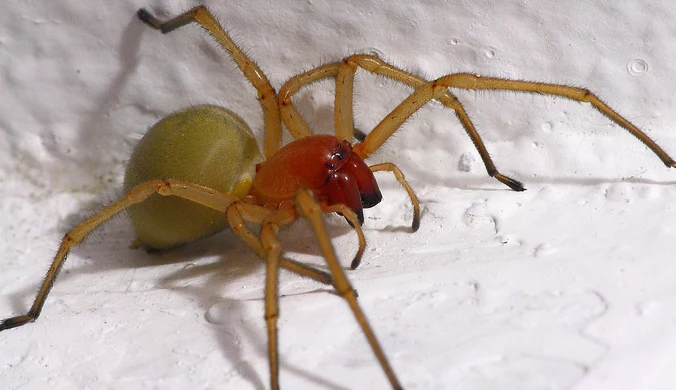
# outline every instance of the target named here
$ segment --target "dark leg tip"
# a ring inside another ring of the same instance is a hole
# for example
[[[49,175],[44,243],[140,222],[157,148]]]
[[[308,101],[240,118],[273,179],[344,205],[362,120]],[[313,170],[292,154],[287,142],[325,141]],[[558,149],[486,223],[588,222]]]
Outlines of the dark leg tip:
[[[358,212],[356,212],[357,216],[360,226],[363,226],[364,220],[363,210],[362,212],[361,210]],[[350,227],[354,228],[354,226],[351,221],[347,218],[345,218]],[[337,213],[341,215],[343,214],[339,213]]]
[[[361,256],[357,257],[355,257],[352,262],[350,266],[351,270],[354,270],[358,268],[361,262]]]
[[[496,172],[492,175],[491,176],[495,177],[497,180],[506,185],[511,189],[515,191],[521,192],[526,190],[522,183],[518,181],[506,176]]]
[[[153,15],[150,12],[143,8],[142,8],[137,11],[137,16],[141,21],[147,25],[164,33],[169,32],[163,29],[162,22]]]
[[[144,23],[151,24],[151,20],[154,19],[153,15],[149,13],[146,9],[142,8],[137,11],[137,16],[140,20],[144,22]]]
[[[420,226],[420,219],[418,218],[414,218],[412,224],[412,231],[414,232],[418,231],[418,230]]]
[[[521,182],[513,180],[508,184],[507,185],[513,190],[518,192],[522,192],[526,190],[526,189]]]
[[[27,323],[35,321],[34,317],[27,315],[22,315],[24,316],[19,316],[5,319],[0,322],[0,331],[2,331],[21,326]]]

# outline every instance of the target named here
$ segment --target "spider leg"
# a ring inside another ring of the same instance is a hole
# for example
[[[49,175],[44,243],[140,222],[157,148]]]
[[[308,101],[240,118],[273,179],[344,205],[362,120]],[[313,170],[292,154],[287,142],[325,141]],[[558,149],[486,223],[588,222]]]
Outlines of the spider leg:
[[[252,208],[255,210],[260,206],[251,205],[240,201],[236,201],[231,204],[226,211],[229,224],[233,232],[239,236],[261,259],[267,259],[268,255],[261,242],[246,225],[246,220],[257,223],[261,223],[264,218],[256,217],[249,215],[246,219],[242,216],[248,214]],[[323,284],[332,285],[332,277],[327,273],[294,260],[281,257],[280,262],[280,266],[303,277],[307,277]],[[294,215],[291,221],[296,220]],[[268,209],[267,214],[270,214]]]
[[[265,305],[265,312],[264,316],[268,333],[268,357],[270,376],[270,386],[271,390],[279,390],[279,368],[278,335],[277,323],[279,316],[279,272],[281,252],[281,245],[276,237],[279,227],[276,222],[280,222],[279,213],[273,213],[263,223],[261,229],[261,239],[266,255],[266,264]]]
[[[416,89],[425,85],[428,81],[420,77],[393,66],[375,56],[369,55],[354,55],[345,59],[340,63],[327,64],[298,75],[288,80],[280,89],[280,102],[282,114],[282,119],[296,139],[310,135],[312,132],[294,107],[291,98],[302,87],[325,78],[336,77],[336,95],[334,109],[334,126],[338,138],[351,140],[353,136],[362,142],[366,135],[361,138],[362,132],[354,129],[353,116],[353,89],[354,75],[358,66],[368,71],[403,83]],[[483,142],[461,103],[451,92],[447,92],[437,98],[444,106],[453,110],[478,151],[487,171],[490,176],[495,178],[515,191],[524,191],[523,185],[518,181],[500,173],[495,166]],[[378,148],[390,135],[381,140],[371,140],[371,144],[379,141]],[[369,154],[378,149],[376,147]],[[363,159],[369,155],[362,155]]]
[[[332,63],[317,67],[291,78],[280,88],[279,95],[280,108],[282,120],[287,127],[294,138],[298,139],[312,135],[312,131],[308,125],[293,105],[292,96],[305,86],[326,78],[335,78],[341,66],[341,63]]]
[[[395,164],[391,163],[381,163],[369,167],[372,172],[385,171],[389,171],[393,173],[396,179],[404,188],[408,194],[410,198],[411,202],[413,206],[413,214],[412,229],[414,232],[418,230],[420,225],[420,207],[419,200],[406,180],[404,175],[401,171]]]
[[[359,240],[359,246],[358,251],[352,261],[350,266],[352,270],[356,269],[359,265],[364,252],[365,251],[366,243],[365,237],[357,216],[355,212],[347,206],[343,204],[334,204],[336,205],[326,206],[322,205],[321,208],[324,213],[338,213],[343,215],[356,232]]]
[[[420,77],[396,67],[373,55],[353,55],[343,60],[342,65],[337,76],[335,110],[336,132],[344,137],[353,132],[353,91],[354,76],[358,67],[372,73],[384,76],[403,83],[417,89],[425,85],[428,81]],[[446,107],[452,109],[480,155],[488,174],[514,190],[519,192],[524,190],[522,183],[500,173],[495,166],[482,140],[460,101],[448,90],[434,98]],[[363,142],[368,142],[375,146],[367,151],[357,145],[355,150],[365,159],[382,145],[392,133],[383,138],[377,138],[380,134],[373,135],[369,134]]]
[[[676,167],[676,162],[648,136],[625,118],[618,114],[596,96],[586,89],[555,84],[503,79],[477,76],[472,74],[461,73],[448,75],[427,83],[420,87],[386,116],[371,132],[362,143],[354,146],[354,151],[365,158],[376,150],[414,113],[432,99],[440,99],[448,94],[448,88],[454,88],[472,90],[505,90],[536,93],[559,96],[581,102],[590,103],[594,108],[625,129],[637,138],[659,157],[667,167]],[[490,174],[513,189],[524,190],[520,183],[489,170]]]
[[[439,81],[443,84],[448,84],[450,87],[475,90],[504,90],[535,93],[558,96],[584,103],[590,103],[592,107],[626,130],[649,148],[654,153],[658,156],[667,167],[676,168],[676,162],[646,134],[628,120],[616,112],[589,90],[565,85],[486,77],[460,73],[443,77]],[[434,86],[434,82],[429,85]]]
[[[142,8],[138,10],[137,15],[141,21],[165,34],[193,22],[197,23],[213,37],[230,55],[244,75],[257,91],[258,97],[264,116],[265,137],[264,142],[264,152],[267,159],[281,147],[282,135],[280,116],[280,108],[277,94],[267,78],[256,63],[251,60],[230,37],[205,6],[197,6],[184,13],[164,22],[161,21],[148,11]]]
[[[0,322],[0,331],[20,326],[36,320],[40,314],[41,310],[58,274],[62,267],[69,251],[78,244],[93,230],[119,212],[133,205],[141,202],[156,193],[167,196],[171,195],[181,197],[225,212],[225,207],[235,199],[226,195],[198,185],[175,180],[153,180],[139,185],[112,204],[106,207],[86,220],[66,234],[63,238],[59,248],[33,303],[27,314],[5,319]]]
[[[250,231],[246,225],[246,221],[262,224],[264,218],[248,215],[245,219],[242,214],[247,214],[250,209],[256,210],[262,207],[238,201],[231,204],[226,212],[231,229],[263,259],[267,259],[267,254],[258,238]],[[359,242],[358,250],[353,259],[351,265],[351,269],[356,269],[360,263],[366,246],[366,242],[365,237],[357,216],[352,209],[342,204],[327,206],[322,206],[323,213],[339,213],[344,216],[357,233]],[[307,277],[324,284],[332,284],[332,277],[325,272],[296,261],[282,257],[281,260],[281,267],[302,276]],[[290,211],[288,217],[284,219],[283,226],[292,222],[296,219],[295,213]],[[278,226],[281,222],[277,222]]]
[[[345,299],[348,304],[380,363],[393,388],[398,389],[402,388],[395,374],[366,317],[357,301],[357,296],[336,256],[325,226],[322,209],[310,190],[302,189],[297,192],[295,199],[296,208],[299,214],[309,220],[312,226],[325,259],[326,259],[329,269],[334,279],[334,285],[339,295]]]
[[[271,389],[279,389],[278,331],[277,326],[279,315],[279,268],[283,266],[283,261],[288,262],[287,269],[291,266],[299,267],[294,272],[318,280],[312,275],[316,273],[326,277],[324,283],[334,285],[332,276],[312,267],[281,257],[281,245],[277,237],[277,233],[280,227],[291,223],[297,218],[295,210],[278,210],[269,214],[262,220],[257,220],[261,225],[260,242],[245,225],[242,211],[251,205],[241,202],[235,202],[228,209],[228,219],[233,230],[258,253],[260,257],[266,260],[265,319],[268,332],[268,351]],[[344,205],[334,205],[321,208],[323,213],[341,212],[357,231],[360,243],[358,252],[353,261],[358,264],[364,251],[366,243],[357,216],[351,209]]]
[[[113,203],[95,214],[67,233],[65,235],[28,313],[0,321],[0,331],[20,326],[36,320],[39,316],[49,293],[71,249],[77,245],[90,233],[113,216],[131,206],[142,202],[155,193],[165,196],[177,196],[203,205],[222,212],[226,212],[230,205],[238,199],[225,194],[203,186],[172,179],[166,180],[154,180],[143,183],[135,187],[122,197]],[[321,271],[312,269],[297,262],[281,258],[280,263],[283,268],[326,284],[331,284],[331,276]],[[263,208],[255,209],[250,206],[247,210],[249,214],[258,213],[257,218],[263,219],[263,213],[271,212]]]

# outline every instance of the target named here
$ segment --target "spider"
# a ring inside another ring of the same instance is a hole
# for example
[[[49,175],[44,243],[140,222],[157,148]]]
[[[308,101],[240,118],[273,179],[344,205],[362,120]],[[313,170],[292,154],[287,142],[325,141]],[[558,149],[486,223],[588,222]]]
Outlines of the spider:
[[[363,210],[379,203],[382,197],[372,172],[389,170],[406,190],[413,205],[412,231],[418,230],[420,215],[419,202],[399,168],[391,162],[369,166],[363,161],[380,148],[407,119],[431,100],[437,100],[454,111],[477,149],[489,175],[516,191],[525,190],[521,182],[499,173],[463,106],[449,89],[488,90],[506,90],[554,95],[588,103],[639,139],[669,167],[676,167],[676,162],[649,137],[586,89],[562,85],[485,77],[464,73],[450,74],[430,82],[371,55],[352,55],[339,62],[322,65],[291,78],[277,92],[257,65],[243,53],[203,5],[163,22],[144,9],[138,11],[139,20],[165,34],[194,21],[206,30],[230,55],[257,92],[264,117],[264,159],[260,153],[252,132],[244,121],[231,111],[212,105],[196,106],[171,114],[152,126],[135,149],[127,167],[124,183],[125,195],[85,221],[65,235],[28,314],[8,318],[0,322],[0,331],[20,326],[37,319],[69,251],[102,223],[126,209],[134,226],[138,242],[149,250],[165,250],[230,227],[266,264],[265,317],[268,333],[268,352],[271,388],[279,389],[279,372],[277,322],[279,314],[278,277],[280,267],[330,286],[347,302],[393,388],[402,387],[357,300],[357,296],[337,258],[324,223],[323,214],[340,213],[353,228],[359,239],[359,247],[351,265],[352,270],[358,267],[366,245],[361,225],[364,221]],[[413,88],[414,92],[393,110],[365,136],[354,128],[352,111],[354,77],[358,68],[393,79]],[[327,78],[336,79],[334,123],[335,135],[314,135],[293,105],[292,96],[306,85]],[[327,272],[284,257],[277,235],[279,229],[294,222],[299,216],[309,220],[328,267]],[[295,140],[282,147],[282,121]],[[262,226],[257,237],[247,226],[248,221]]]

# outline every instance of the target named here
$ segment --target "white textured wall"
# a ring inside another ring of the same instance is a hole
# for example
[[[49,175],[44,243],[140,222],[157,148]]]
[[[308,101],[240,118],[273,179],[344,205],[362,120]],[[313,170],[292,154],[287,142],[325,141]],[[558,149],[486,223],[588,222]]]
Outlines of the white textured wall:
[[[367,211],[365,229],[369,245],[362,267],[350,273],[364,307],[406,389],[670,389],[675,387],[676,343],[676,265],[673,261],[675,175],[642,145],[588,106],[535,95],[459,92],[501,171],[525,182],[528,192],[515,194],[485,175],[482,163],[453,114],[434,104],[417,115],[371,161],[396,161],[409,178],[425,206],[420,232],[409,234],[410,206],[389,175],[378,176],[387,197],[382,205]],[[192,103],[219,103],[240,113],[261,136],[262,119],[253,90],[217,47],[194,26],[163,36],[136,21],[135,12],[142,5],[166,18],[192,6],[187,1],[68,2],[7,2],[0,17],[0,318],[26,311],[63,233],[117,194],[126,157],[144,130],[164,115]],[[414,5],[401,1],[341,5],[336,2],[250,1],[206,2],[278,87],[295,73],[354,52],[371,52],[430,79],[456,71],[584,86],[595,92],[675,155],[676,11],[670,1],[582,2],[453,1]],[[71,256],[37,323],[0,334],[0,388],[266,388],[268,379],[262,301],[264,274],[252,253],[229,232],[161,256],[128,249],[134,234],[124,218],[117,218]],[[387,388],[387,382],[344,304],[312,283],[284,273],[282,280],[281,377],[283,388]],[[360,79],[356,112],[360,129],[372,127],[410,91],[383,79],[364,77]],[[331,84],[314,86],[296,99],[302,111],[317,131],[332,131]],[[281,235],[286,246],[303,258],[319,263],[310,232],[302,223]],[[339,217],[331,221],[338,251],[347,265],[354,250],[355,238]],[[463,153],[469,160],[469,173],[457,169]]]

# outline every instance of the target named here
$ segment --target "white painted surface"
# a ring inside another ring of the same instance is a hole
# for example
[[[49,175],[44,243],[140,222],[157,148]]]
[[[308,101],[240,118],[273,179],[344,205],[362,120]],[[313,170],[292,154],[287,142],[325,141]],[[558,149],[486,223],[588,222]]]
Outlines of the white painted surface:
[[[434,104],[417,115],[371,161],[395,161],[406,173],[424,205],[420,231],[409,234],[410,205],[391,177],[378,175],[386,201],[366,213],[365,230],[369,245],[362,267],[349,273],[361,302],[406,389],[676,389],[676,265],[672,251],[676,233],[675,176],[641,144],[588,106],[532,94],[459,92],[501,171],[525,182],[528,192],[514,193],[487,176],[476,153],[453,114]],[[125,160],[143,131],[169,112],[193,103],[219,103],[238,112],[261,134],[262,117],[253,91],[217,47],[191,26],[164,37],[137,22],[135,12],[141,5],[165,17],[190,7],[185,1],[111,2],[84,7],[77,0],[36,4],[9,2],[0,14],[0,213],[0,317],[26,311],[63,233],[117,194]],[[676,156],[675,108],[676,9],[668,0],[620,2],[450,2],[444,5],[370,2],[350,6],[329,2],[210,2],[214,11],[278,87],[295,73],[354,52],[375,52],[393,63],[430,78],[458,71],[587,86]],[[267,388],[268,377],[262,296],[265,274],[255,256],[229,232],[161,256],[127,248],[134,235],[126,219],[118,217],[72,254],[37,322],[0,334],[0,387],[14,389]],[[345,304],[313,283],[285,273],[282,278],[281,381],[284,389],[381,389],[389,386]],[[369,129],[409,92],[389,81],[366,77],[359,79],[357,114],[359,128]],[[328,132],[332,124],[330,82],[303,91],[296,101],[315,128]],[[301,258],[320,264],[308,226],[300,223],[281,234],[285,246]],[[355,237],[339,217],[330,219],[336,247],[346,265],[355,251]]]

